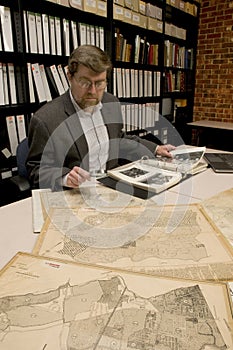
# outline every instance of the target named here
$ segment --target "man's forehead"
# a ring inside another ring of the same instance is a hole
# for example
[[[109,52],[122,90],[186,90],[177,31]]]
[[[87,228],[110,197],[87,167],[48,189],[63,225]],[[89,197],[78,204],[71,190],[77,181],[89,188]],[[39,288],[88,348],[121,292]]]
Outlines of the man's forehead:
[[[91,77],[95,78],[96,77],[100,77],[98,76],[106,78],[107,72],[108,71],[104,71],[100,73],[98,73],[87,67],[83,65],[80,65],[78,68],[77,73],[79,76],[79,77],[83,76],[84,77]]]

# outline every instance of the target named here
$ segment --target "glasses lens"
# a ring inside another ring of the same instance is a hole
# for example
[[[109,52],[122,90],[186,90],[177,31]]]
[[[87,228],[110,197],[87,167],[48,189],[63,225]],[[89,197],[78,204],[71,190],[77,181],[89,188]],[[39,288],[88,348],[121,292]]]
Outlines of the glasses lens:
[[[87,80],[79,79],[80,80],[76,80],[79,86],[84,89],[90,89],[93,84],[94,84],[96,89],[98,90],[98,89],[100,90],[105,88],[107,84],[107,83],[104,79],[103,81],[99,81],[92,83],[92,82]]]
[[[96,82],[95,85],[96,89],[104,89],[106,86],[106,81],[98,81],[100,82]]]

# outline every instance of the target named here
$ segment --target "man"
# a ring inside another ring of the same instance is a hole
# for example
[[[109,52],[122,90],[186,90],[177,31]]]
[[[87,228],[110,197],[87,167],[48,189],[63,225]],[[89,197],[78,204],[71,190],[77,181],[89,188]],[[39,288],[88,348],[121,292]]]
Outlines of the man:
[[[136,154],[138,158],[147,153],[151,155],[156,154],[171,157],[169,151],[175,148],[171,145],[157,146],[153,143],[134,136],[128,136],[123,132],[122,115],[119,100],[114,96],[106,92],[107,76],[112,67],[111,62],[107,54],[99,48],[91,45],[83,45],[74,50],[68,61],[68,77],[70,84],[70,89],[62,95],[41,107],[31,118],[29,129],[29,153],[27,163],[27,168],[32,188],[44,188],[48,187],[54,190],[59,190],[64,187],[77,188],[80,184],[89,179],[92,173],[101,172],[119,165],[119,158],[123,158],[129,161],[134,159]]]

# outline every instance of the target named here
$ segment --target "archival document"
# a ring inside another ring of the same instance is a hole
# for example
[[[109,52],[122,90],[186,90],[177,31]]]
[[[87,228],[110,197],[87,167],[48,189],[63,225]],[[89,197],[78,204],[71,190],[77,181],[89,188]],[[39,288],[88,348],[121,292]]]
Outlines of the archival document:
[[[216,195],[204,200],[201,204],[204,209],[211,219],[222,233],[224,234],[233,247],[233,187],[231,189],[221,192]]]
[[[173,279],[137,274],[78,264],[22,253],[18,253],[2,271],[0,278],[0,350],[69,350],[93,350],[114,349],[131,350],[154,349],[159,350],[170,349],[177,350],[218,349],[233,349],[231,309],[225,283],[214,283]]]
[[[203,280],[221,280],[228,281],[233,280],[233,259],[232,248],[225,238],[205,215],[200,206],[195,204],[187,206],[182,205],[172,206],[141,206],[127,207],[115,212],[107,212],[88,207],[66,208],[52,208],[35,245],[33,253],[45,256],[73,261],[93,264],[164,276]]]
[[[92,184],[87,182],[77,189],[73,189],[59,192],[43,191],[40,194],[41,201],[43,209],[47,214],[51,207],[70,207],[72,208],[81,206],[95,208],[106,208],[103,210],[109,209],[110,212],[113,207],[125,207],[126,205],[135,206],[145,206],[145,200],[117,191],[108,187],[106,187],[101,184]]]
[[[104,186],[91,179],[77,189],[73,189],[57,192],[53,192],[49,189],[40,189],[32,190],[33,225],[34,232],[39,233],[43,226],[45,220],[51,207],[68,207],[87,206],[97,208],[101,207],[105,210],[113,211],[115,207],[121,207],[139,205],[145,206],[145,200],[120,192]]]
[[[151,192],[159,193],[173,186],[183,180],[188,176],[198,173],[207,169],[208,162],[202,161],[206,147],[178,147],[174,150],[170,151],[172,158],[156,156],[155,158],[148,158],[148,156],[144,156],[139,160],[108,170],[107,175],[115,179],[115,180],[124,182],[139,188],[145,189]]]

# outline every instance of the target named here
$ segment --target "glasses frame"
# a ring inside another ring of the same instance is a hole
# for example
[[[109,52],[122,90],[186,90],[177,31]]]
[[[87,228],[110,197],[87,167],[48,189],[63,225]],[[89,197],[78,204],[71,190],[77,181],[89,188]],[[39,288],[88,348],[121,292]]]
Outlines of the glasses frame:
[[[77,78],[74,76],[75,81],[76,81],[80,88],[87,90],[88,90],[94,85],[96,90],[98,91],[103,90],[105,89],[108,83],[106,79],[105,80],[101,80],[93,82],[85,78]]]

